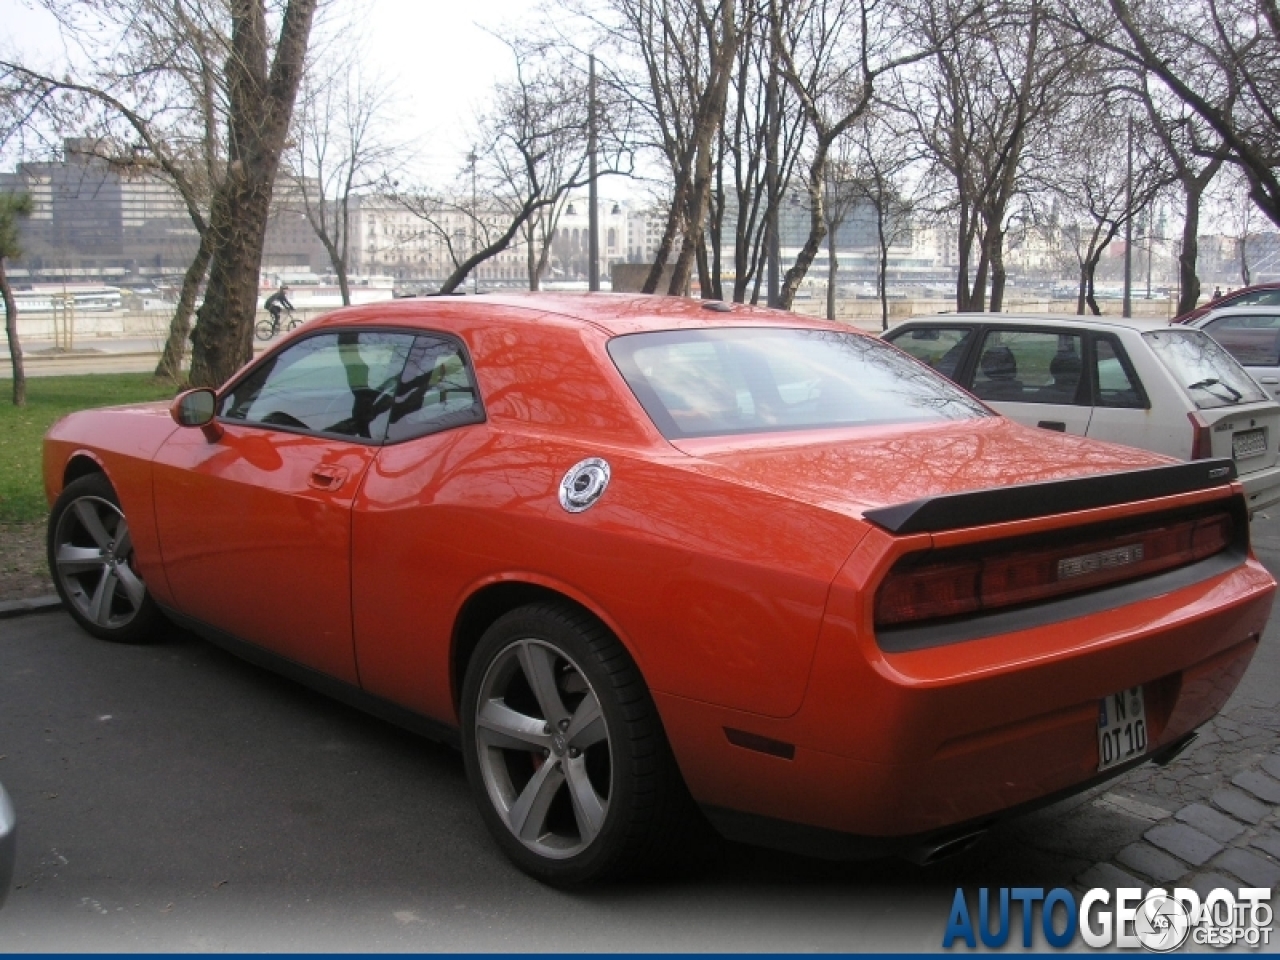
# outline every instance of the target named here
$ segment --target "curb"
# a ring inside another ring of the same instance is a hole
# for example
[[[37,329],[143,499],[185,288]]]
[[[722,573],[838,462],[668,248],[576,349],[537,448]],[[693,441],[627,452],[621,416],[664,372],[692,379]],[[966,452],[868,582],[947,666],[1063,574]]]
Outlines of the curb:
[[[62,603],[58,595],[49,595],[45,596],[11,601],[0,602],[0,620],[9,619],[61,609]]]

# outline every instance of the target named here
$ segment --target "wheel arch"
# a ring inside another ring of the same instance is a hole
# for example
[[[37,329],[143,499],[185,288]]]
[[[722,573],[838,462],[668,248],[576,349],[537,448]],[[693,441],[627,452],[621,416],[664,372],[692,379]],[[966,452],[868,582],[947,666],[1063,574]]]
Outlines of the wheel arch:
[[[103,463],[94,455],[84,450],[78,451],[68,458],[62,472],[62,490],[77,479],[96,473],[108,475]]]
[[[471,593],[460,607],[454,623],[451,646],[451,691],[455,716],[461,717],[461,692],[470,660],[482,637],[491,625],[511,610],[534,603],[556,603],[569,606],[595,619],[625,647],[639,670],[641,665],[630,644],[610,619],[585,601],[556,586],[540,583],[530,579],[506,579],[482,585]]]

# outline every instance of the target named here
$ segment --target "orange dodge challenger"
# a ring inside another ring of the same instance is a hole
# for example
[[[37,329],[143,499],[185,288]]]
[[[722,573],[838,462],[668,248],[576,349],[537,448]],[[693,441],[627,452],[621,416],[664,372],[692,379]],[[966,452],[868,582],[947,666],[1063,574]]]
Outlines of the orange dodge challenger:
[[[257,662],[401,724],[460,745],[479,809],[500,846],[523,869],[547,882],[576,883],[635,872],[671,855],[700,813],[730,838],[840,857],[903,853],[923,860],[965,846],[997,817],[1085,787],[1143,761],[1171,758],[1229,697],[1260,641],[1276,582],[1251,554],[1245,503],[1230,460],[1175,462],[1153,454],[1014,424],[889,344],[838,325],[738,305],[613,294],[412,299],[335,311],[292,332],[218,391],[191,390],[172,403],[77,412],[52,427],[45,442],[50,564],[66,607],[87,632],[106,640],[144,641],[165,617]]]

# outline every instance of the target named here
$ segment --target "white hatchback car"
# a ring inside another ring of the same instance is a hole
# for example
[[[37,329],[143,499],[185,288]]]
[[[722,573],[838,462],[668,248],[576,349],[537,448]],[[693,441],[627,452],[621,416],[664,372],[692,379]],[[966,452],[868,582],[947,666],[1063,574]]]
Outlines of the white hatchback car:
[[[888,330],[883,337],[967,389],[1001,413],[1022,423],[1147,449],[1185,460],[1219,457],[1234,459],[1252,512],[1280,501],[1280,405],[1261,388],[1231,355],[1200,330],[1147,322],[1074,316],[991,314],[949,314],[913,318]]]

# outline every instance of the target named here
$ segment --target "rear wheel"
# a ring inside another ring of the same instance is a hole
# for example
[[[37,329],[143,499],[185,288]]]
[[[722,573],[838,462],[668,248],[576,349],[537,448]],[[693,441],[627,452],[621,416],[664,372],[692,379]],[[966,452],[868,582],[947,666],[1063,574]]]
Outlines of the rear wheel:
[[[270,341],[277,331],[277,325],[270,320],[260,320],[255,327],[255,335],[259,340],[266,341]]]
[[[463,689],[463,746],[468,778],[488,827],[509,857],[527,873],[550,883],[571,884],[633,875],[669,861],[693,822],[693,807],[670,752],[655,707],[634,663],[619,642],[593,617],[569,607],[538,604],[506,613],[486,632],[470,662]]]
[[[48,560],[57,591],[70,615],[89,633],[103,640],[131,643],[151,641],[163,617],[134,566],[134,549],[128,523],[112,485],[103,474],[90,474],[68,484],[56,501],[48,523]]]

